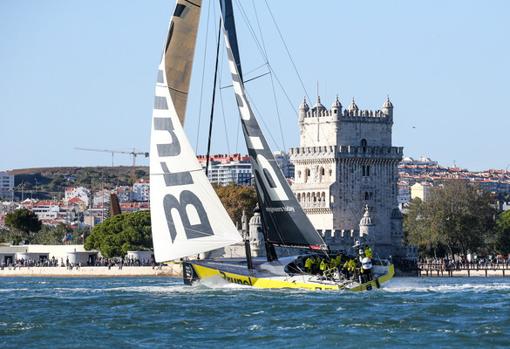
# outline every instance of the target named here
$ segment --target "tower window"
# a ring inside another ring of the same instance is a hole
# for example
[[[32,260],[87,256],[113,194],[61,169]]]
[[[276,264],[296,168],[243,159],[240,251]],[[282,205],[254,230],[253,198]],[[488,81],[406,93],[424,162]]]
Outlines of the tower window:
[[[362,139],[360,143],[362,148],[363,153],[367,152],[366,151],[367,145],[367,141],[366,139]]]
[[[362,165],[362,175],[363,177],[368,176],[370,176],[370,165]]]

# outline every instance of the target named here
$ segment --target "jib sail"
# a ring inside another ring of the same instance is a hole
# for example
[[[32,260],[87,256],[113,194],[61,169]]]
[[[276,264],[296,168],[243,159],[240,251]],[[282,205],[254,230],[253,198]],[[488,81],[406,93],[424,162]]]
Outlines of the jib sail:
[[[191,57],[182,57],[182,52],[174,55],[171,51],[187,45],[172,42],[178,40],[187,40],[186,36],[174,36],[170,33],[170,45],[167,43],[159,68],[159,72],[155,92],[152,122],[150,156],[150,189],[152,234],[156,261],[161,262],[189,256],[227,246],[242,241],[241,237],[204,173],[184,132],[181,121],[184,115],[184,111],[186,99],[182,100],[182,95],[171,93],[174,89],[167,78],[176,72],[167,72],[168,66],[178,66],[189,64]],[[178,10],[180,4],[191,2],[178,0],[170,28],[179,14],[185,18],[185,9]],[[187,5],[191,14],[192,5]],[[173,57],[174,61],[169,61],[169,57]],[[192,54],[191,50],[187,50],[188,54]],[[184,62],[178,62],[182,58]]]

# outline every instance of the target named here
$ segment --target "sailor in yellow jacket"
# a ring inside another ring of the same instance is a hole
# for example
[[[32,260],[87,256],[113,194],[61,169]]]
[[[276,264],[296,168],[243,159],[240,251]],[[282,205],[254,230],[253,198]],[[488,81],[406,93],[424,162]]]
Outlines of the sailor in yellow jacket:
[[[324,275],[325,272],[327,268],[327,261],[326,263],[325,259],[322,259],[320,263],[320,268],[319,266],[320,272],[321,273],[319,274]]]
[[[312,271],[312,267],[315,262],[315,261],[313,257],[308,257],[305,261],[305,270],[307,273],[311,273]]]
[[[372,259],[373,257],[373,253],[371,248],[369,247],[371,246],[366,246],[364,252],[365,257]]]

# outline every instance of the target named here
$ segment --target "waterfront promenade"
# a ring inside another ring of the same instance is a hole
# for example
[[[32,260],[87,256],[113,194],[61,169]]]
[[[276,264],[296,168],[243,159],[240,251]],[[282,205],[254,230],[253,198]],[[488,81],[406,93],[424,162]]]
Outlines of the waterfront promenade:
[[[452,263],[448,264],[439,262],[440,263],[418,263],[418,275],[422,277],[510,277],[510,263],[493,263],[487,264],[465,263]]]
[[[41,267],[37,266],[25,267],[5,267],[0,270],[0,277],[88,277],[109,277],[158,276],[167,276],[178,277],[182,275],[181,264],[170,264],[158,267],[146,266],[125,266],[121,268],[117,266],[107,267],[109,266],[88,266],[76,268],[70,268],[57,266],[55,267]]]

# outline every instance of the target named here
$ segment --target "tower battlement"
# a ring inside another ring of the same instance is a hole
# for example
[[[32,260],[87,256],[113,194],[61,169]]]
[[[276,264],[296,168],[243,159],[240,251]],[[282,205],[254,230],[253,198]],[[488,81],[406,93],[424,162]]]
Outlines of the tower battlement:
[[[336,110],[332,109],[326,109],[322,110],[310,110],[304,113],[304,118],[329,117],[338,117],[343,119],[354,118],[358,121],[362,118],[366,118],[370,121],[385,121],[391,119],[389,115],[384,113],[382,110],[349,110],[345,109],[341,111]]]
[[[299,160],[301,158],[328,156],[350,156],[355,157],[359,155],[366,159],[374,156],[378,158],[384,157],[382,158],[394,157],[399,161],[403,155],[403,147],[383,146],[355,146],[347,145],[349,146],[342,145],[334,146],[328,145],[330,146],[320,146],[298,147],[290,148],[289,152],[293,161]]]
[[[330,109],[328,109],[320,103],[320,98],[319,96],[316,103],[311,109],[308,105],[306,98],[299,107],[299,118],[300,122],[305,122],[306,119],[317,118],[330,118],[350,122],[380,122],[393,123],[393,106],[388,97],[380,110],[360,110],[353,99],[350,105],[344,109],[337,96]]]

